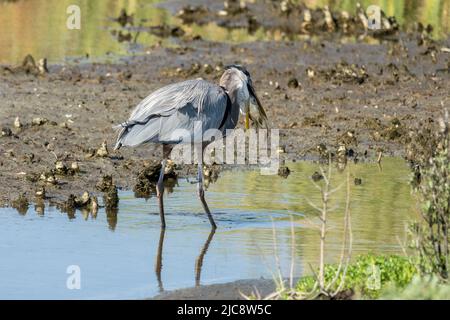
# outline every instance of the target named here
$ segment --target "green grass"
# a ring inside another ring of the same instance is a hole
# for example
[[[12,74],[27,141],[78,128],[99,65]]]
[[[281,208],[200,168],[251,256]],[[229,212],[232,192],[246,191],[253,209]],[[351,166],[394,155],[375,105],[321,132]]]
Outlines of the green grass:
[[[408,259],[404,257],[393,255],[388,256],[367,254],[367,255],[358,256],[355,261],[348,266],[347,272],[342,290],[353,289],[356,295],[363,298],[378,298],[383,289],[389,285],[398,288],[402,288],[409,284],[418,272],[414,264]],[[315,283],[315,278],[312,276],[307,276],[300,279],[297,284],[296,290],[300,292],[307,292],[311,291]],[[326,283],[330,283],[335,276],[338,266],[336,265],[325,265],[325,277]],[[340,284],[342,280],[342,273],[339,278],[331,289],[336,289]]]

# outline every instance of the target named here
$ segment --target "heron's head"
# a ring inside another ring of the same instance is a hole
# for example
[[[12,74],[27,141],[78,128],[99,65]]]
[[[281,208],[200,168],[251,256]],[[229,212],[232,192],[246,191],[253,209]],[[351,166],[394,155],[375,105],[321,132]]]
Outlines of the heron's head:
[[[241,111],[246,116],[245,127],[247,130],[249,127],[249,118],[256,128],[268,128],[267,121],[267,117],[265,112],[256,93],[250,74],[246,68],[240,65],[230,65],[225,67],[225,70],[220,80],[220,85],[230,90],[236,90],[236,94],[241,94],[244,100],[239,103]]]

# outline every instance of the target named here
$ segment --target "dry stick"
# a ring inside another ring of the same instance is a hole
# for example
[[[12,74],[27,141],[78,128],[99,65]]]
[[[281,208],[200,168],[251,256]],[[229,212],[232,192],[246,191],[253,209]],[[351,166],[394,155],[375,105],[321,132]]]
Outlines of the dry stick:
[[[277,242],[276,237],[276,232],[273,217],[271,218],[272,222],[272,231],[273,235],[274,251],[275,258],[277,271],[278,271],[278,275],[280,283],[281,288],[284,288],[284,285],[281,272],[281,266],[278,254]]]
[[[347,235],[348,232],[349,241],[346,261],[342,276],[342,279],[337,289],[333,294],[333,296],[340,292],[344,284],[346,275],[350,261],[352,250],[353,239],[351,222],[350,203],[350,191],[349,174],[347,174],[347,190],[346,205],[345,212],[344,233]],[[347,240],[345,235],[343,245],[342,258],[344,254],[345,244]],[[341,268],[342,260],[340,266]]]
[[[320,291],[323,292],[325,288],[324,277],[324,261],[325,241],[326,233],[327,213],[328,209],[329,193],[331,174],[331,159],[328,164],[329,166],[328,171],[328,175],[325,175],[323,168],[320,168],[322,174],[324,178],[325,184],[322,190],[322,207],[323,205],[321,218],[320,242],[320,247],[319,270],[319,283]]]
[[[397,234],[396,239],[405,257],[408,257],[408,255],[407,253],[405,244],[407,241],[406,237],[407,233],[406,226],[405,227],[405,239],[404,239],[402,243],[402,241],[398,235]]]
[[[291,258],[290,277],[290,290],[293,290],[293,279],[295,264],[295,260],[294,262],[295,256],[295,239],[294,224],[294,220],[292,214],[291,216]]]
[[[333,278],[327,286],[325,290],[329,296],[335,296],[338,291],[335,292],[331,294],[329,292],[330,288],[335,284],[341,274],[341,270],[344,263],[345,255],[345,251],[347,244],[348,225],[349,205],[350,200],[349,196],[350,192],[349,173],[347,173],[347,191],[346,204],[344,216],[344,227],[343,232],[344,230],[343,238],[341,254],[339,261],[338,269],[337,270]],[[342,279],[341,284],[343,283],[344,279]]]
[[[281,289],[279,290],[274,292],[265,297],[263,300],[272,300],[276,298],[280,297],[284,290],[285,289]]]
[[[349,175],[347,172],[347,190],[346,209],[344,215],[344,227],[343,232],[344,230],[343,238],[341,254],[339,261],[338,269],[337,270],[332,280],[326,287],[326,291],[329,292],[330,288],[335,284],[338,279],[341,272],[342,266],[344,261],[346,244],[347,242],[347,217],[349,197],[348,198],[349,190],[348,192],[349,179]]]
[[[321,211],[322,215],[320,219],[322,223],[321,226],[319,274],[318,279],[320,291],[325,294],[332,297],[336,295],[341,290],[344,283],[346,274],[351,256],[352,244],[353,241],[351,229],[351,220],[349,207],[350,201],[350,191],[349,174],[347,174],[347,192],[345,213],[344,222],[344,236],[340,260],[338,269],[332,281],[325,287],[324,274],[324,259],[326,228],[328,208],[329,194],[337,191],[341,186],[330,191],[331,171],[331,165],[329,162],[328,174],[324,175],[324,171],[321,167],[321,172],[324,177],[325,185],[322,190],[322,197],[323,207]],[[342,275],[342,280],[336,291],[331,294],[328,290],[335,284],[341,273],[343,265],[345,265]],[[348,236],[349,247],[347,251],[347,256],[345,256],[347,241]]]
[[[377,162],[379,165],[381,162],[383,153],[382,152],[381,150],[378,155]]]
[[[311,182],[315,188],[319,190],[320,192],[322,189],[320,185],[318,185],[311,177],[310,181],[311,179]]]
[[[342,280],[339,286],[336,290],[334,294],[335,295],[341,291],[344,284],[346,275],[350,261],[352,249],[353,238],[351,224],[351,217],[350,214],[348,218],[349,234],[349,249],[345,266],[342,277]]]
[[[322,211],[323,209],[313,203],[312,201],[305,197],[306,202],[307,200],[308,205],[312,207],[312,208],[316,210],[320,213],[322,213]]]
[[[345,184],[346,183],[342,183],[338,185],[339,186],[329,191],[329,194],[332,194],[336,192],[342,188]]]

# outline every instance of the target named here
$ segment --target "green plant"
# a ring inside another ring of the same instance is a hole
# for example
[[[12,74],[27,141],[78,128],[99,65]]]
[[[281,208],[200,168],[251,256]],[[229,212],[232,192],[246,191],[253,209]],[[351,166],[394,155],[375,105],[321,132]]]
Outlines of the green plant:
[[[273,228],[275,256],[277,263],[278,275],[273,278],[278,289],[264,298],[257,292],[253,292],[250,296],[242,295],[245,299],[313,299],[320,296],[332,299],[339,296],[344,285],[348,266],[350,262],[353,238],[352,233],[350,207],[350,192],[349,173],[347,173],[346,186],[346,198],[344,212],[343,235],[341,252],[339,262],[333,269],[327,269],[327,265],[324,263],[326,238],[327,232],[327,220],[333,208],[330,209],[331,195],[338,190],[340,186],[334,189],[331,186],[332,168],[331,157],[328,160],[328,169],[326,172],[321,166],[320,170],[323,181],[323,184],[318,184],[311,178],[312,184],[320,191],[321,197],[321,202],[318,206],[307,199],[308,203],[318,212],[319,223],[315,223],[308,219],[305,221],[319,232],[320,237],[319,248],[319,261],[318,272],[312,276],[304,280],[308,282],[307,290],[296,290],[293,281],[294,265],[295,243],[295,236],[293,219],[291,222],[291,240],[292,238],[291,253],[292,258],[289,287],[286,287],[285,282],[282,277],[277,253],[276,230]]]
[[[449,273],[449,264],[450,258],[448,233],[450,226],[450,161],[449,146],[450,140],[448,118],[448,113],[446,110],[444,119],[440,121],[440,130],[436,133],[437,147],[433,155],[430,153],[428,162],[424,164],[420,171],[421,175],[421,180],[416,189],[423,203],[421,213],[423,221],[412,223],[411,228],[413,236],[413,247],[417,250],[419,257],[419,266],[423,274],[436,274],[441,280],[448,281]]]
[[[330,207],[331,195],[341,187],[333,188],[331,182],[332,172],[331,155],[328,160],[328,169],[326,172],[321,166],[320,170],[323,181],[322,185],[317,184],[312,178],[311,181],[316,188],[321,192],[321,204],[317,205],[307,200],[311,207],[315,209],[318,213],[319,224],[310,222],[311,226],[317,228],[320,236],[319,249],[319,261],[318,272],[314,274],[314,285],[308,290],[303,292],[303,294],[295,294],[300,298],[314,298],[320,296],[324,296],[330,298],[335,298],[340,294],[343,288],[351,256],[353,238],[352,233],[350,207],[350,192],[349,173],[347,173],[346,189],[346,199],[344,211],[344,229],[342,243],[342,247],[339,262],[333,270],[327,270],[327,266],[324,261],[326,250],[326,239],[328,227],[327,225],[330,212],[334,209]]]
[[[357,295],[369,298],[377,298],[384,287],[388,284],[394,284],[399,288],[406,286],[418,272],[413,262],[404,257],[393,255],[389,256],[368,254],[366,255],[358,256],[355,261],[348,266],[345,280],[340,276],[334,285],[335,288],[341,285],[341,290],[351,290]],[[306,276],[299,280],[296,288],[298,292],[307,292],[311,291],[315,284],[315,280],[314,276]],[[325,266],[324,275],[326,284],[334,278],[338,269],[338,265],[332,264]]]
[[[439,278],[435,276],[421,277],[416,275],[408,285],[404,287],[399,287],[393,284],[386,287],[382,292],[380,297],[381,299],[402,300],[445,300],[450,299],[450,285],[442,283]]]

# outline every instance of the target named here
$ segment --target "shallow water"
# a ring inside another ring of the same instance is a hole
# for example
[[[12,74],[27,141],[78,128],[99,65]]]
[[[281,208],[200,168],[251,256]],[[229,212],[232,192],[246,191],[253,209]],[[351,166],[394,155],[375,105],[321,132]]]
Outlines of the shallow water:
[[[37,58],[47,57],[51,63],[59,62],[75,57],[79,58],[87,55],[95,60],[107,61],[111,59],[115,60],[120,56],[145,52],[146,48],[161,43],[166,46],[177,46],[176,39],[160,38],[145,31],[139,32],[139,26],[148,27],[164,24],[181,25],[181,21],[173,17],[169,11],[153,5],[165,1],[139,0],[132,1],[116,0],[88,1],[84,0],[30,0],[0,1],[0,63],[20,63],[26,54],[31,54]],[[450,0],[428,0],[411,2],[404,0],[395,1],[373,0],[362,1],[358,0],[344,1],[310,0],[304,2],[311,7],[328,5],[332,8],[354,12],[358,1],[365,7],[372,4],[377,4],[389,15],[395,15],[400,24],[410,24],[417,21],[434,26],[434,37],[442,37],[450,31],[449,17]],[[232,42],[246,42],[258,40],[282,40],[281,32],[268,32],[262,29],[250,34],[247,29],[226,29],[211,23],[204,26],[192,25],[183,27],[187,34],[192,36],[199,35],[206,40]],[[69,5],[79,5],[81,12],[81,30],[69,30],[66,26],[67,15],[66,10]],[[123,7],[129,13],[134,15],[134,26],[123,28],[111,18],[117,17]],[[129,41],[118,42],[120,31],[124,38],[130,37]],[[170,4],[166,7],[171,8]]]
[[[165,290],[251,278],[270,278],[277,269],[275,256],[279,257],[282,275],[288,276],[291,260],[291,215],[295,222],[295,276],[309,273],[309,263],[317,264],[318,250],[318,232],[305,222],[305,216],[314,221],[316,215],[306,199],[315,202],[321,197],[310,181],[311,175],[319,169],[318,164],[303,162],[288,164],[292,172],[286,180],[277,176],[263,176],[256,170],[223,172],[215,183],[209,185],[206,196],[219,227],[214,235],[209,234],[209,224],[196,197],[196,185],[182,179],[165,200],[167,231],[161,236],[157,204],[154,197],[147,200],[135,198],[131,191],[120,192],[120,207],[117,216],[108,216],[101,209],[95,219],[78,211],[73,219],[49,206],[42,215],[31,208],[23,215],[8,207],[0,210],[0,299],[29,298],[139,298],[150,297]],[[401,159],[385,158],[381,168],[376,164],[350,164],[344,172],[333,171],[332,183],[336,186],[346,181],[349,171],[351,183],[351,209],[353,225],[354,255],[366,252],[400,253],[406,223],[415,217],[415,202],[410,194],[408,166]],[[329,215],[330,229],[326,260],[333,263],[339,257],[345,194],[345,187],[334,194],[332,205],[339,207]],[[67,267],[75,264],[81,269],[81,290],[70,290],[66,288]],[[362,184],[357,186],[352,183],[355,177],[362,179]]]

